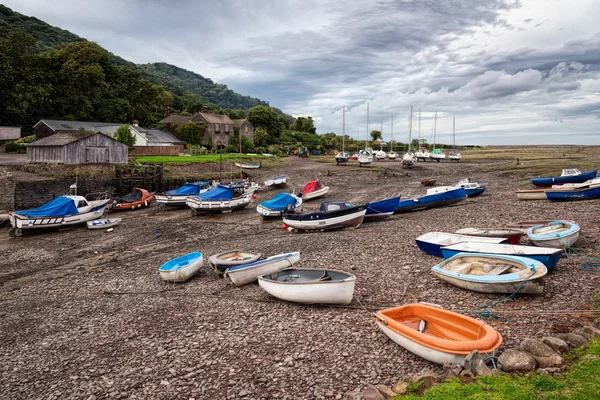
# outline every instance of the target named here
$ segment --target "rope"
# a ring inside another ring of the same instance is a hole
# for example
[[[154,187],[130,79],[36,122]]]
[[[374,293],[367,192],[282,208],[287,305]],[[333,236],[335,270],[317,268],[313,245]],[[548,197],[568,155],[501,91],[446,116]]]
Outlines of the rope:
[[[559,240],[564,246],[565,251],[565,255],[569,258],[573,258],[577,257],[581,258],[585,260],[589,260],[591,262],[585,262],[581,264],[582,268],[586,271],[593,271],[598,272],[600,269],[600,258],[591,257],[581,253],[563,241],[562,237],[559,236]]]

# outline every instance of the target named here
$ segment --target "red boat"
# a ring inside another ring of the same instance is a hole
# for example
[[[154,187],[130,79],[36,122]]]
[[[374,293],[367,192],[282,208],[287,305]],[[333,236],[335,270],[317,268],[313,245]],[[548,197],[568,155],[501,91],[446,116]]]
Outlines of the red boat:
[[[143,206],[148,207],[154,198],[154,193],[151,193],[144,189],[138,188],[134,188],[132,192],[124,196],[118,198],[114,198],[111,203],[107,204],[107,209],[114,211],[130,210],[134,210]]]

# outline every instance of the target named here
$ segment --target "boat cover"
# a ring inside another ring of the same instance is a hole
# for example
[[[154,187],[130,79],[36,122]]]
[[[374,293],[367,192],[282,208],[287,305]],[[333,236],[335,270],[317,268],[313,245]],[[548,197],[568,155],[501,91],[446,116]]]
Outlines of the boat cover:
[[[165,192],[165,194],[170,195],[194,195],[199,194],[201,189],[206,187],[211,183],[203,181],[201,182],[197,182],[187,183],[180,187],[176,189]]]
[[[260,205],[265,208],[271,210],[281,210],[281,211],[285,210],[288,205],[294,205],[296,201],[296,197],[286,193],[279,193],[274,197],[270,200],[262,202]]]
[[[117,203],[130,203],[138,201],[142,199],[143,193],[142,191],[138,189],[134,189],[132,192],[124,196],[115,198],[112,200]]]
[[[234,191],[232,186],[226,186],[220,185],[216,187],[198,195],[196,198],[206,201],[213,201],[232,200]]]
[[[78,212],[73,199],[63,196],[59,196],[53,200],[37,208],[28,210],[18,210],[14,212],[17,214],[32,218],[35,217],[57,217],[77,214]]]
[[[313,192],[321,189],[322,187],[320,181],[316,180],[317,181],[312,181],[308,182],[302,190],[301,193],[304,194],[312,193]]]

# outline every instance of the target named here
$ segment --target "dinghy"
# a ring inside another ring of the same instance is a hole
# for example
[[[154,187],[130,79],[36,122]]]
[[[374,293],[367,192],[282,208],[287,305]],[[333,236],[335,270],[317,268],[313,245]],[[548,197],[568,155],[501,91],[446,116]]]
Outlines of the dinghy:
[[[392,215],[397,207],[398,203],[400,200],[400,196],[391,198],[375,202],[367,203],[367,211],[364,218],[363,222],[372,222],[384,220]]]
[[[423,186],[431,186],[435,185],[435,184],[437,180],[436,178],[426,178],[420,181]]]
[[[545,189],[532,189],[528,190],[517,190],[516,192],[516,196],[518,200],[547,200],[546,191]]]
[[[107,205],[107,209],[113,211],[134,210],[143,206],[147,208],[154,199],[154,193],[151,193],[144,189],[138,188],[134,188],[132,192],[124,196],[115,198]]]
[[[505,228],[516,229],[520,230],[525,234],[527,234],[528,229],[534,226],[547,224],[548,223],[556,221],[554,220],[523,220],[519,221],[516,221],[505,225]]]
[[[505,238],[509,244],[517,245],[520,244],[522,234],[522,231],[516,229],[512,229],[504,228],[506,229],[490,228],[463,228],[454,232],[457,234],[484,237],[488,237]]]
[[[461,288],[482,293],[490,293],[509,294],[514,292],[518,289],[518,293],[529,294],[542,294],[544,287],[544,277],[548,271],[545,265],[538,261],[524,257],[484,253],[459,253],[454,256],[433,267],[432,272],[441,279]]]
[[[463,366],[467,355],[473,350],[477,350],[482,354],[491,354],[502,345],[502,337],[494,328],[482,322],[467,316],[424,304],[410,304],[378,311],[374,316],[378,326],[386,336],[405,349],[418,356],[431,362],[442,365],[448,363]]]
[[[321,204],[320,211],[306,214],[293,214],[283,213],[283,222],[289,227],[300,230],[325,230],[345,228],[357,228],[362,224],[366,211],[366,205],[354,206],[350,203],[338,202],[325,202]]]
[[[277,255],[253,262],[229,267],[224,273],[225,277],[229,277],[235,286],[242,286],[256,281],[258,277],[262,275],[275,273],[291,266],[300,260],[300,252],[294,252]]]
[[[326,195],[329,189],[328,186],[323,187],[320,182],[321,181],[316,180],[315,181],[311,181],[306,184],[304,188],[300,191],[298,195],[305,201],[306,201]]]
[[[281,186],[286,184],[287,180],[287,176],[283,175],[276,177],[272,179],[267,180],[264,182],[267,187],[277,186]]]
[[[579,237],[580,231],[580,227],[576,224],[572,222],[562,220],[558,220],[542,225],[535,226],[528,229],[527,234],[529,238],[537,246],[543,247],[564,248],[568,247],[575,243]]]
[[[261,165],[259,164],[261,163],[243,163],[235,162],[235,166],[244,169],[259,169]]]
[[[188,254],[169,260],[160,267],[158,271],[162,279],[169,282],[183,282],[195,275],[203,263],[203,255],[199,252],[193,252]]]
[[[105,219],[100,219],[89,221],[87,221],[87,226],[89,230],[106,229],[111,228],[115,226],[119,225],[122,219],[120,218],[103,218]]]
[[[260,203],[256,209],[259,214],[265,218],[272,217],[280,217],[285,212],[301,212],[303,199],[294,195],[286,193],[279,193],[270,200]]]
[[[462,242],[496,243],[494,244],[502,243],[506,243],[506,239],[502,238],[485,237],[481,237],[441,232],[429,232],[416,238],[416,242],[420,250],[428,254],[439,257],[443,257],[441,249],[443,247]]]
[[[243,185],[218,185],[218,186],[196,196],[190,197],[187,198],[186,203],[192,210],[192,215],[196,215],[197,211],[221,211],[222,213],[226,213],[246,207],[250,202],[251,196],[245,193]]]
[[[461,252],[476,253],[501,254],[508,255],[531,258],[544,264],[548,270],[553,270],[560,259],[562,254],[562,249],[540,247],[534,246],[526,246],[506,244],[480,243],[474,242],[463,242],[443,247],[442,246],[441,251],[446,260]]]
[[[187,196],[194,196],[208,191],[212,186],[211,182],[201,181],[203,182],[196,182],[186,183],[180,187],[155,196],[156,200],[159,205],[159,209],[163,209],[167,206],[182,206],[186,205]]]
[[[306,304],[333,304],[346,305],[351,303],[354,291],[356,279],[354,275],[341,271],[329,269],[307,269],[291,268],[275,273],[263,275],[257,278],[261,288],[271,295],[281,300]]]
[[[467,180],[463,180],[459,181],[456,187],[461,187],[466,190],[465,191],[468,198],[470,198],[478,196],[485,192],[486,188],[485,186],[479,185],[481,184],[475,182],[471,182],[470,179],[465,179]]]
[[[546,187],[558,184],[573,183],[582,183],[588,180],[596,178],[597,172],[596,170],[592,170],[583,172],[577,169],[563,169],[561,176],[550,177],[540,178],[533,178],[531,183],[537,187]]]
[[[395,211],[396,213],[400,213],[425,210],[426,209],[447,206],[456,203],[465,199],[466,195],[465,189],[449,186],[441,186],[443,187],[432,188],[427,190],[427,194],[423,196],[399,201],[398,205]]]
[[[548,200],[557,201],[566,201],[587,200],[596,199],[600,198],[600,186],[592,186],[594,187],[572,188],[568,188],[564,190],[558,189],[551,189],[546,191],[546,196]]]
[[[85,197],[77,195],[70,195],[58,196],[53,200],[35,209],[23,210],[18,210],[9,214],[10,222],[14,230],[14,233],[17,237],[22,235],[23,230],[37,230],[47,228],[60,228],[82,224],[100,218],[104,213],[107,204],[110,200],[107,197],[106,193],[92,194]],[[88,200],[88,198],[95,198],[95,200]]]
[[[246,264],[254,262],[260,259],[261,255],[260,253],[253,253],[241,250],[232,250],[234,251],[229,251],[210,256],[208,261],[211,266],[215,271],[219,275],[224,273],[227,268],[234,266]]]

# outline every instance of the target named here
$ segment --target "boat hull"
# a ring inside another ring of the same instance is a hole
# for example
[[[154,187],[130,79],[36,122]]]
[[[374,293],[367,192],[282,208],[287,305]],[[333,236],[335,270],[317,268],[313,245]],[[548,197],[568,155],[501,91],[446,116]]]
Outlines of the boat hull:
[[[531,183],[539,187],[546,187],[558,184],[571,183],[582,183],[588,180],[594,179],[598,173],[595,169],[590,171],[583,172],[578,175],[562,176],[539,178],[533,178]]]
[[[441,251],[444,258],[449,259],[461,252],[465,252],[482,254],[500,254],[524,257],[530,258],[540,262],[546,266],[548,270],[554,270],[562,255],[562,250],[554,248],[546,248],[531,246],[520,246],[500,244],[462,243],[458,243],[455,245],[442,247]]]
[[[579,189],[565,190],[563,191],[555,189],[551,190],[546,193],[548,200],[557,201],[568,201],[587,200],[596,199],[600,198],[600,187],[590,187],[592,188]]]
[[[466,194],[468,198],[471,198],[476,197],[484,193],[486,189],[485,187],[480,187],[482,188],[470,189],[465,189]]]
[[[363,207],[350,213],[346,213],[339,215],[334,212],[332,216],[316,219],[296,219],[290,218],[288,214],[284,214],[283,218],[283,222],[290,227],[300,230],[326,230],[348,228],[358,228],[362,223],[367,209]]]
[[[93,230],[102,229],[106,229],[119,225],[122,219],[120,218],[106,218],[104,219],[88,221],[86,222],[88,229]]]
[[[451,205],[460,202],[466,198],[466,193],[464,189],[460,188],[459,189],[447,192],[428,195],[412,199],[404,200],[399,201],[398,205],[394,213],[401,213],[425,210],[425,209],[442,207]]]
[[[244,169],[258,169],[260,168],[260,164],[241,164],[237,162],[235,162],[235,166]]]
[[[475,236],[484,237],[488,237],[505,238],[509,244],[518,245],[520,244],[522,233],[520,230],[504,229],[486,229],[468,228],[464,228],[456,231],[455,233],[463,235]]]
[[[565,221],[555,221],[546,225],[535,226],[528,229],[527,234],[529,238],[536,246],[545,247],[559,248],[563,249],[572,245],[578,240],[580,234],[580,230],[579,226],[571,222]],[[561,232],[545,234],[537,233],[538,229],[544,226],[552,225],[554,224],[565,224],[570,226],[569,229]]]
[[[86,223],[86,222],[98,219],[104,214],[105,208],[105,204],[91,209],[90,211],[83,213],[53,217],[27,217],[17,214],[10,214],[9,216],[12,227],[16,229],[18,234],[20,230],[29,230],[53,228],[60,228],[69,226],[73,226]]]
[[[329,189],[327,186],[320,189],[306,194],[302,193],[302,199],[305,201],[311,200],[317,198],[324,196],[328,193]]]
[[[546,194],[546,191],[542,189],[538,189],[540,190],[520,190],[516,192],[516,196],[518,200],[547,200],[548,198]]]
[[[506,239],[500,238],[483,237],[442,233],[445,235],[443,239],[433,238],[428,235],[436,233],[432,232],[429,234],[422,235],[416,238],[416,242],[420,250],[428,254],[439,257],[443,257],[441,249],[443,247],[462,242],[469,242],[490,243],[497,244],[506,242]]]
[[[258,277],[267,274],[272,274],[292,266],[301,259],[299,251],[271,257],[251,263],[245,264],[238,266],[228,268],[225,272],[224,275],[230,279],[235,286],[242,286],[257,281]]]
[[[249,205],[251,198],[249,195],[245,195],[239,198],[230,200],[218,201],[202,200],[196,197],[191,197],[187,198],[186,203],[192,210],[199,211],[220,211],[224,213],[230,212],[234,210],[243,208]]]
[[[286,301],[304,304],[331,304],[346,305],[351,303],[354,292],[356,277],[350,274],[343,273],[342,271],[328,270],[325,271],[341,273],[349,276],[343,280],[292,282],[284,282],[268,279],[269,275],[259,277],[258,281],[261,288],[271,295],[279,299]]]
[[[371,222],[380,221],[390,217],[394,212],[400,200],[400,196],[376,202],[368,203],[367,206],[367,211],[364,218],[363,222]]]
[[[180,283],[186,281],[195,275],[203,264],[203,255],[199,252],[200,256],[181,268],[177,268],[165,270],[161,269],[168,263],[165,263],[159,270],[160,277],[164,280],[170,282]]]

